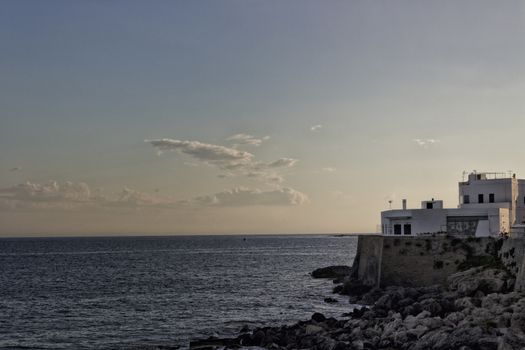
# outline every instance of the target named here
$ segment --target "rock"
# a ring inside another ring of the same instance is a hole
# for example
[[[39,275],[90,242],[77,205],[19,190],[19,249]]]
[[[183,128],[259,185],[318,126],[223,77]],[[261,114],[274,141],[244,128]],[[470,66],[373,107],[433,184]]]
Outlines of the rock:
[[[307,325],[305,329],[305,334],[308,335],[316,334],[323,331],[325,330],[321,327],[316,325]]]
[[[260,330],[258,330],[252,335],[251,339],[253,344],[256,345],[263,345],[265,339],[265,335],[264,331]]]
[[[343,287],[344,289],[343,285],[338,285],[333,288],[333,293],[336,294],[344,294],[342,293],[343,291]]]
[[[321,268],[314,270],[311,274],[313,278],[337,278],[346,276],[350,274],[351,272],[351,267],[347,266],[339,265],[335,265],[337,266],[332,266]]]
[[[421,303],[422,309],[429,312],[432,315],[437,316],[435,315],[440,315],[442,311],[442,308],[439,302],[438,302],[433,298],[428,298],[430,299],[423,300]]]
[[[328,297],[324,299],[324,302],[329,303],[338,303],[338,300],[330,297]]]
[[[250,332],[250,329],[248,325],[243,325],[243,327],[241,328],[239,332],[241,333],[245,333]]]
[[[312,320],[316,322],[323,322],[327,319],[326,318],[323,314],[315,312],[311,317]]]
[[[349,280],[344,282],[340,291],[340,294],[347,295],[362,295],[368,292],[372,289],[372,286],[366,285],[356,280]]]
[[[460,298],[456,300],[455,305],[456,309],[460,310],[465,309],[470,309],[474,308],[474,305],[471,298],[469,297],[463,297],[465,298]]]
[[[517,334],[525,334],[525,298],[523,298],[518,301],[512,308],[514,312],[512,314],[510,322],[510,326],[513,331]]]
[[[483,267],[476,267],[465,271],[459,272],[448,277],[447,282],[450,289],[457,292],[461,295],[466,296],[474,296],[478,291],[484,294],[495,293],[501,292],[505,290],[507,283],[505,278],[505,274],[502,270],[490,268],[485,270]]]
[[[350,345],[344,342],[340,341],[341,342],[337,342],[334,347],[333,350],[346,350],[350,348]]]
[[[424,334],[428,331],[428,328],[422,325],[419,325],[414,328],[407,331],[407,336],[408,338],[412,338],[419,339]]]
[[[508,332],[501,337],[500,337],[498,346],[498,350],[510,350],[521,349],[525,348],[525,337],[519,336],[512,332]]]

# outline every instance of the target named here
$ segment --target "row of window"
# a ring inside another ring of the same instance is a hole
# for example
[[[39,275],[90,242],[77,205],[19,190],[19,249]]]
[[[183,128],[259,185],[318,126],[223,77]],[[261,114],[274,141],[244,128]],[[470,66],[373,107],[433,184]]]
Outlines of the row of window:
[[[495,196],[494,192],[489,194],[488,203],[494,203],[495,201]],[[463,203],[465,204],[469,204],[470,202],[470,196],[468,195],[464,195],[463,198]],[[484,203],[484,194],[478,194],[478,203]],[[525,197],[522,199],[524,199],[523,203],[525,204]]]
[[[490,193],[489,196],[488,202],[490,203],[494,203],[495,201],[495,197],[494,193]],[[465,204],[469,204],[470,202],[470,196],[468,195],[464,195],[463,198],[463,203]],[[478,203],[484,203],[484,194],[478,194]]]

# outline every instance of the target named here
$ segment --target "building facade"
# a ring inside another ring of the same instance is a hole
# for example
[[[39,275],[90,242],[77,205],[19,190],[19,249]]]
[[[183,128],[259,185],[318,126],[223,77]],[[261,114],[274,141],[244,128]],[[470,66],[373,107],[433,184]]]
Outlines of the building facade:
[[[386,235],[415,235],[444,233],[470,235],[478,237],[505,234],[510,233],[514,229],[525,224],[525,180],[517,179],[515,175],[510,176],[504,173],[487,173],[473,172],[468,175],[468,180],[459,182],[459,204],[457,208],[444,208],[441,200],[422,201],[419,209],[407,209],[404,199],[402,209],[389,210],[381,212],[381,232]]]

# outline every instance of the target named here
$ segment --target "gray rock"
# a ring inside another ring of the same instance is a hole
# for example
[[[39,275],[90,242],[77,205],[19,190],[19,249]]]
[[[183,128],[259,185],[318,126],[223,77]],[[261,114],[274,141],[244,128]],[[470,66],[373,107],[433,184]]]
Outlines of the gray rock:
[[[339,265],[335,265],[337,266],[332,266],[321,268],[319,268],[315,270],[311,273],[312,277],[317,278],[338,278],[346,276],[350,274],[352,270],[351,267],[347,266]]]
[[[502,270],[496,269],[485,269],[482,267],[476,267],[465,271],[459,272],[448,277],[447,282],[450,290],[457,291],[460,295],[467,296],[472,296],[478,291],[484,294],[501,292],[505,290],[506,286],[506,282],[505,275]]]

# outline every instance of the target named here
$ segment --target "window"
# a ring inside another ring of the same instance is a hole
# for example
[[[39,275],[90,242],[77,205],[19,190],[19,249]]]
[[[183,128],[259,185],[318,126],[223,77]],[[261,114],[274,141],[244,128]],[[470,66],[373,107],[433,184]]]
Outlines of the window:
[[[411,224],[404,224],[404,235],[411,235]]]
[[[484,195],[482,194],[478,194],[478,203],[484,203]]]
[[[433,209],[433,203],[431,202],[427,202],[426,205],[426,209]]]
[[[401,225],[399,224],[395,224],[394,227],[394,234],[397,235],[401,235]]]
[[[490,193],[489,196],[489,203],[494,203],[495,201],[495,197],[494,193]]]
[[[463,202],[464,204],[468,204],[470,203],[470,199],[469,195],[464,195],[463,198]]]

